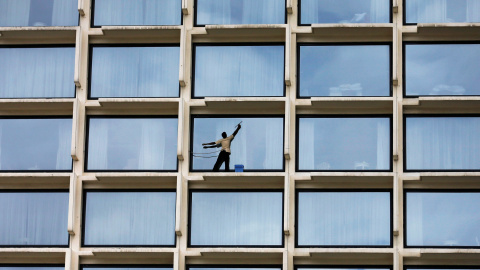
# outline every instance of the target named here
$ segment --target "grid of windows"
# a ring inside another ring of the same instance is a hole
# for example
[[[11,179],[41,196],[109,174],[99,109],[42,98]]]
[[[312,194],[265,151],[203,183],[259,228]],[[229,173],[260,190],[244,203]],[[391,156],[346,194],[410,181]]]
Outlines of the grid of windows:
[[[479,226],[480,154],[479,43],[480,0],[356,0],[60,0],[0,0],[0,270],[80,270],[120,269],[199,270],[296,270],[319,269],[337,270],[478,269],[480,246]]]

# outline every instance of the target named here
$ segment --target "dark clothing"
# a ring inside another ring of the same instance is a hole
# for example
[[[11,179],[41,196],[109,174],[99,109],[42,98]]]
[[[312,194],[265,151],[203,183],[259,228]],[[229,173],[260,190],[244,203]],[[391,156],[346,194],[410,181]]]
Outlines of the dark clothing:
[[[218,172],[223,162],[225,162],[225,171],[228,172],[230,171],[229,166],[230,157],[229,159],[230,153],[223,150],[221,151],[220,151],[219,155],[213,169],[214,172]]]

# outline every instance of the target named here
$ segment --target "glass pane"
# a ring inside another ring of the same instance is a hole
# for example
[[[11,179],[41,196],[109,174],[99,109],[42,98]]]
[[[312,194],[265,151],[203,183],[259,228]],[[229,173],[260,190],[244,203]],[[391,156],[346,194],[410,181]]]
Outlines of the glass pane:
[[[78,26],[78,7],[77,0],[0,0],[0,27],[29,26]]]
[[[319,192],[299,191],[298,196],[298,246],[388,246],[391,244],[390,237],[391,225],[390,192]]]
[[[175,216],[176,196],[175,192],[94,192],[86,191],[86,198],[85,219],[84,224],[85,228],[84,245],[95,246],[100,246],[104,245],[111,246],[170,246],[175,245]]]
[[[91,97],[179,97],[179,46],[175,47],[93,47],[92,54],[91,83]]]
[[[390,23],[390,0],[309,0],[301,0],[300,7],[301,24],[337,23]]]
[[[0,48],[0,98],[64,98],[75,97],[74,72],[75,52],[75,48],[71,47],[45,47],[43,48]]]
[[[298,158],[298,170],[322,171],[335,170],[355,171],[360,170],[372,171],[377,170],[389,170],[391,167],[390,159],[391,155],[391,147],[390,118],[310,118],[306,117],[299,119]]]
[[[406,44],[405,49],[405,72],[406,94],[410,96],[426,96],[430,95],[439,96],[470,95],[480,95],[480,76],[478,76],[478,70],[480,70],[480,44]]]
[[[194,93],[195,97],[218,96],[284,96],[284,46],[279,45],[271,46],[200,46],[195,46],[194,83]]]
[[[178,120],[175,118],[91,118],[89,121],[88,144],[88,160],[87,164],[88,170],[121,170],[125,171],[146,170],[176,170],[177,166],[177,126]]]
[[[195,246],[278,246],[282,245],[283,233],[283,196],[282,192],[216,192],[213,191],[209,192],[192,192],[191,203],[191,224],[190,245]]]
[[[67,223],[68,221],[68,192],[23,192],[13,191],[11,192],[0,192],[0,246],[68,246],[68,241]]]
[[[224,24],[285,24],[285,0],[197,0],[196,11],[196,24],[201,25]]]
[[[323,45],[321,46],[300,46],[300,61],[299,80],[300,96],[304,97],[317,96],[390,96],[390,45],[339,45],[329,46]]]
[[[71,151],[72,119],[0,119],[0,171],[52,171],[56,170],[63,171],[70,171],[72,167]]]
[[[406,8],[406,24],[425,23],[447,23],[470,22],[480,22],[480,0],[407,0],[405,4]]]
[[[480,215],[478,209],[478,205],[480,205],[480,192],[406,192],[406,236],[408,246],[437,246],[445,247],[449,246],[454,247],[480,247],[480,233],[478,229],[480,226]]]
[[[480,135],[480,117],[407,117],[406,122],[406,170],[480,170]]]
[[[229,137],[234,131],[237,124],[241,122],[242,127],[231,143],[229,159],[231,165],[227,167],[232,169],[233,165],[239,164],[244,165],[244,169],[248,171],[275,170],[283,170],[283,151],[284,125],[283,118],[278,117],[250,118],[246,117],[224,118],[221,117],[217,118],[213,117],[211,118],[194,118],[193,137],[193,149],[192,166],[193,170],[212,170],[216,162],[221,148],[203,149],[202,143],[215,142],[222,138],[222,133],[226,132]],[[224,163],[221,168],[225,167]]]
[[[94,17],[93,26],[123,25],[125,26],[132,25],[181,25],[181,0],[93,0],[94,12]]]

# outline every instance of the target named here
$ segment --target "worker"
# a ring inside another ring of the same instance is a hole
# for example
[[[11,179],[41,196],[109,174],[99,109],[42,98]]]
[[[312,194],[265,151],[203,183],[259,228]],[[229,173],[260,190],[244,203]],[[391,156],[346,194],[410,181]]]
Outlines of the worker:
[[[241,126],[242,125],[238,124],[236,129],[233,133],[233,134],[227,137],[227,133],[225,132],[222,133],[222,139],[215,141],[217,142],[204,143],[202,144],[204,149],[209,148],[221,147],[221,150],[219,154],[216,162],[213,168],[213,172],[218,172],[223,162],[225,162],[225,171],[228,172],[230,171],[229,164],[230,160],[231,148],[230,150],[231,141],[234,139],[241,127]]]

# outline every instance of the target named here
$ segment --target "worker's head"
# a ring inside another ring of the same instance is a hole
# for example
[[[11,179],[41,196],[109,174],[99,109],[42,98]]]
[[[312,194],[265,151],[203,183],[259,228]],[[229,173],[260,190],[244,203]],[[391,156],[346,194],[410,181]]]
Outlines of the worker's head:
[[[227,137],[227,133],[225,132],[223,132],[222,135],[223,138],[226,138]]]

